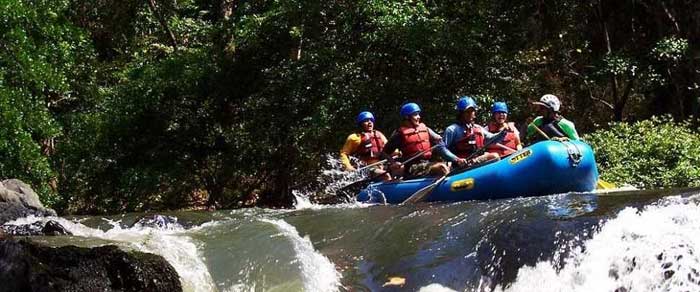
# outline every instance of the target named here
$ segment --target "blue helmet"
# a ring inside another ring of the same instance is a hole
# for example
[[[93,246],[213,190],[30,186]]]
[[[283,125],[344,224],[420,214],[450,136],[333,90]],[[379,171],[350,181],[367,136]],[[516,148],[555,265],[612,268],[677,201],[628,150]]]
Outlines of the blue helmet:
[[[374,123],[375,121],[375,119],[372,113],[367,111],[362,111],[364,112],[360,112],[356,118],[356,123],[359,124],[369,119],[370,120]]]
[[[506,113],[506,115],[509,111],[508,110],[507,104],[504,102],[496,102],[492,105],[491,110],[491,112],[494,113],[499,112]]]
[[[475,110],[479,108],[478,107],[476,103],[471,97],[467,96],[462,96],[458,101],[456,107],[456,109],[460,112],[464,111],[471,107],[475,109]]]
[[[415,103],[407,103],[403,105],[400,110],[400,114],[402,117],[406,117],[411,115],[417,112],[421,112],[421,108]]]

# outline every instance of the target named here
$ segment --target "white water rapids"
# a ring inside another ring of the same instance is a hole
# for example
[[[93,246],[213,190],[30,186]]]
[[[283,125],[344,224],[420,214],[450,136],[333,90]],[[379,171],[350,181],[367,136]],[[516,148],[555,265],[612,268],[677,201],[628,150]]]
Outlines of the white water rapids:
[[[564,268],[558,271],[551,262],[541,262],[533,267],[522,267],[515,282],[504,290],[507,291],[700,291],[700,206],[697,201],[678,198],[670,198],[657,205],[648,206],[642,210],[629,207],[624,209],[613,219],[603,224],[597,234],[585,243],[584,247],[577,250],[566,260]]]
[[[35,217],[28,217],[7,223],[14,225],[30,224],[39,221],[53,220],[58,222],[77,237],[94,238],[105,240],[110,244],[116,244],[124,248],[161,255],[173,266],[179,275],[184,291],[210,292],[218,290],[199,247],[201,244],[190,236],[190,232],[198,232],[211,227],[219,226],[221,222],[211,222],[186,230],[178,224],[170,224],[164,228],[155,228],[136,225],[130,228],[121,228],[117,222],[110,222],[113,227],[106,231],[91,228],[76,222],[56,217],[39,218]],[[273,225],[279,232],[271,237],[282,237],[292,244],[295,255],[295,260],[286,264],[299,267],[301,283],[305,291],[337,291],[340,284],[340,275],[336,270],[334,264],[326,257],[315,250],[309,238],[301,237],[295,228],[283,220],[262,219],[258,221]],[[258,291],[260,287],[236,284],[224,289],[224,291]]]
[[[527,198],[506,202],[501,201],[410,206],[379,206],[368,208],[366,204],[351,203],[321,207],[299,198],[297,210],[250,209],[209,213],[183,213],[183,217],[206,218],[188,229],[176,223],[158,227],[138,226],[126,227],[118,222],[110,221],[111,226],[96,229],[62,218],[23,218],[10,224],[29,224],[41,220],[55,220],[72,232],[74,237],[52,237],[62,244],[93,245],[115,244],[123,248],[162,255],[180,275],[184,291],[326,291],[383,290],[390,277],[405,277],[406,289],[414,291],[488,291],[496,284],[487,279],[481,284],[476,273],[476,283],[466,277],[472,266],[463,269],[463,264],[479,258],[478,250],[468,240],[477,240],[484,228],[503,227],[518,223],[512,220],[533,217],[540,221],[530,221],[524,231],[545,229],[530,229],[534,223],[561,224],[590,220],[592,228],[573,240],[554,243],[555,256],[530,261],[531,266],[511,267],[513,283],[499,283],[493,291],[670,291],[700,291],[700,195],[688,197],[675,196],[646,201],[642,199],[605,211],[615,200],[602,200],[566,217],[549,209],[564,208],[575,197]],[[446,274],[440,280],[421,276],[433,272]],[[500,261],[500,255],[494,255],[493,262]],[[512,212],[527,216],[509,216]],[[525,237],[536,235],[519,232]],[[435,245],[446,249],[431,249]],[[484,218],[500,219],[492,222]],[[397,251],[407,254],[391,254]],[[400,286],[390,288],[401,290]]]

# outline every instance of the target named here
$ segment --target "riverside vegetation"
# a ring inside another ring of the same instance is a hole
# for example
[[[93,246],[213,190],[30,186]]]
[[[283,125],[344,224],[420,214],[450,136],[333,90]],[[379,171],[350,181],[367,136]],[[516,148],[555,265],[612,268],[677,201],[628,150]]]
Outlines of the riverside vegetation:
[[[263,205],[278,206],[290,205],[293,189],[313,185],[328,153],[335,153],[348,133],[354,130],[353,118],[360,110],[372,110],[378,117],[378,128],[389,131],[398,124],[398,106],[409,100],[422,104],[430,125],[446,125],[453,117],[454,94],[474,95],[483,109],[496,99],[510,103],[512,120],[522,124],[532,115],[526,104],[544,93],[556,93],[564,103],[563,112],[596,148],[603,178],[612,182],[637,183],[645,187],[698,185],[698,129],[700,2],[668,0],[580,1],[299,1],[162,0],[134,1],[21,0],[0,3],[0,178],[19,178],[34,186],[45,204],[63,213],[108,213],[144,210],[186,208],[200,204],[221,208],[232,207],[255,192]]]

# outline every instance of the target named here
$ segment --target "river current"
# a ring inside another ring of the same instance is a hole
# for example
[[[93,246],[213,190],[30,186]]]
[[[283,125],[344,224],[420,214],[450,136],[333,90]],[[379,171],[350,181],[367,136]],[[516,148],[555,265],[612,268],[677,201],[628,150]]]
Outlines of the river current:
[[[127,214],[109,217],[48,218],[58,221],[75,235],[60,237],[32,237],[32,240],[55,246],[67,245],[92,246],[115,244],[125,249],[161,254],[178,271],[185,291],[700,291],[700,190],[677,190],[619,190],[606,193],[577,193],[503,200],[421,204],[406,206],[369,205],[352,202],[338,205],[314,205],[300,197],[295,210],[246,209],[209,212],[172,212],[153,214]],[[13,223],[29,223],[47,218],[24,218]],[[150,218],[152,224],[143,224],[143,217]]]

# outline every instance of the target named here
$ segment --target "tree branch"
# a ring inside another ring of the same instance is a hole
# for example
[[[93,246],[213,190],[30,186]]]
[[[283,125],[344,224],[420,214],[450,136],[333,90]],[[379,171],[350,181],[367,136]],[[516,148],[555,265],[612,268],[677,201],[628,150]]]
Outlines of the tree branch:
[[[680,34],[680,29],[679,25],[677,21],[666,5],[665,1],[660,1],[664,11],[665,12],[667,16],[673,24],[676,32],[679,34]]]
[[[178,49],[178,42],[174,34],[168,25],[168,24],[164,17],[157,9],[156,3],[155,1],[157,0],[149,0],[148,3],[152,13],[154,14],[165,31],[169,38],[172,46],[175,51],[179,50]]]
[[[589,89],[589,94],[591,99],[593,100],[601,103],[610,109],[613,110],[614,108],[613,104],[612,104],[605,100],[597,97],[593,96],[592,92]]]

